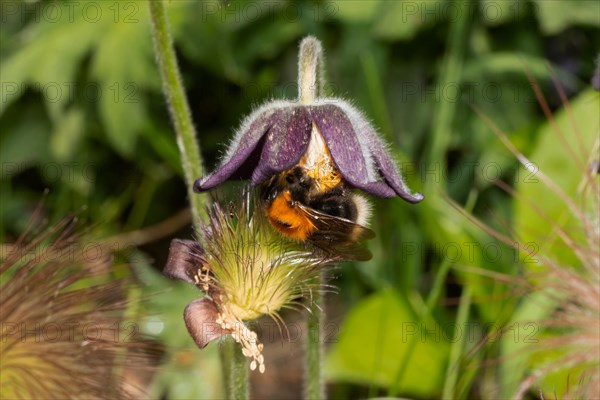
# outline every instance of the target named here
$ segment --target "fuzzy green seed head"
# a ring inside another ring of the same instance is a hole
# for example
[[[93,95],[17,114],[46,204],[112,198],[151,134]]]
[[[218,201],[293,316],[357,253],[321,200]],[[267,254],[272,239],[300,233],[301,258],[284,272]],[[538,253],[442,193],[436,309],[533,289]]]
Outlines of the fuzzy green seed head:
[[[211,222],[201,234],[200,241],[205,250],[206,265],[211,274],[211,279],[208,292],[221,310],[241,320],[249,320],[257,318],[264,314],[273,316],[280,308],[294,306],[299,298],[310,294],[317,289],[319,267],[327,263],[327,260],[311,251],[304,249],[294,242],[284,239],[272,229],[257,205],[252,212],[247,204],[236,213],[226,214],[220,207],[214,207],[211,213]]]

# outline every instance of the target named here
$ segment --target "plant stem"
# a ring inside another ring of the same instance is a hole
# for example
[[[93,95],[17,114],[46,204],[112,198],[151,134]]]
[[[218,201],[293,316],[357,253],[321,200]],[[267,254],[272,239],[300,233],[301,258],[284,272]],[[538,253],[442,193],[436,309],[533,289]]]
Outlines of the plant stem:
[[[234,340],[230,337],[225,337],[222,342],[219,353],[220,357],[222,377],[222,383],[224,398],[228,399],[232,398],[231,382],[232,361],[234,356],[233,354],[235,350],[235,344]]]
[[[325,320],[325,312],[324,295],[320,293],[316,293],[313,297],[313,304],[307,320],[307,340],[305,374],[305,399],[325,399],[325,389],[322,369],[324,352],[322,330]],[[324,285],[324,277],[321,271],[320,280],[320,285]]]
[[[149,0],[150,15],[155,52],[163,86],[163,91],[167,101],[171,117],[175,130],[179,149],[195,228],[200,229],[203,219],[206,219],[206,205],[208,201],[207,195],[193,193],[193,181],[203,174],[203,164],[201,154],[182,82],[170,32],[165,7],[162,0]],[[231,338],[226,340],[221,350],[221,357],[226,398],[248,399],[248,361],[236,347],[236,343]]]
[[[170,34],[168,21],[164,4],[162,0],[149,0],[153,41],[154,41],[155,54],[161,77],[164,94],[168,104],[171,117],[175,130],[184,172],[185,181],[191,206],[194,224],[197,229],[200,225],[202,219],[206,217],[206,208],[207,196],[193,193],[193,186],[194,180],[200,177],[203,171],[202,160],[198,143],[196,139],[196,135],[181,79],[173,45],[172,38]]]
[[[325,399],[325,391],[322,368],[323,364],[324,350],[322,343],[322,329],[325,319],[325,306],[322,294],[317,291],[312,298],[311,311],[308,316],[307,327],[308,332],[306,345],[304,390],[306,399]],[[298,59],[298,79],[299,101],[306,106],[313,103],[323,94],[325,84],[322,47],[320,41],[312,36],[307,36],[301,41]],[[325,284],[325,272],[321,271],[319,277],[319,288]]]
[[[325,82],[323,70],[323,57],[321,44],[319,40],[312,36],[307,36],[302,41],[300,45],[298,67],[298,81],[299,99],[302,104],[307,105],[312,104],[323,93]]]
[[[444,381],[444,385],[442,399],[453,399],[457,398],[456,393],[456,384],[458,376],[461,355],[464,350],[464,348],[466,341],[464,337],[458,340],[455,340],[451,347],[450,356],[446,372],[446,378]],[[468,318],[471,301],[471,287],[467,285],[464,287],[460,302],[456,320],[456,328],[454,334],[454,338],[458,338],[460,334],[460,327],[466,326]]]
[[[226,393],[226,398],[240,400],[249,398],[249,358],[245,357],[240,350],[238,345],[232,338],[228,338],[224,346],[230,346],[230,349],[226,352],[230,359],[224,364],[230,366],[228,385],[228,393]]]

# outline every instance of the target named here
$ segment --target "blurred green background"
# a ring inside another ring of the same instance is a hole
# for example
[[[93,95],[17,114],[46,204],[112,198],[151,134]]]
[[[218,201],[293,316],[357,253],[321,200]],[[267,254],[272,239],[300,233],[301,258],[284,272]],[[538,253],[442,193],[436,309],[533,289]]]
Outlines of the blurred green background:
[[[550,106],[561,118],[563,106],[551,80],[552,72],[570,99],[586,146],[598,133],[598,96],[589,88],[600,46],[600,4],[596,1],[377,1],[166,1],[182,74],[207,169],[214,168],[235,128],[253,107],[269,99],[296,97],[297,49],[301,37],[312,33],[324,43],[329,94],[351,100],[373,121],[390,145],[412,188],[425,193],[426,201],[412,206],[398,199],[374,200],[372,227],[378,237],[369,244],[375,257],[364,264],[343,264],[335,273],[339,294],[329,298],[327,377],[331,399],[391,395],[419,398],[501,398],[512,394],[533,361],[517,358],[518,347],[540,332],[514,322],[526,312],[527,298],[516,295],[514,287],[484,275],[480,270],[516,275],[532,266],[530,258],[548,242],[547,231],[531,211],[514,205],[515,199],[493,184],[498,178],[538,199],[552,217],[559,215],[551,196],[539,196],[531,172],[523,170],[471,106],[476,106],[506,133],[514,144],[573,194],[580,171],[568,167],[570,160],[551,134],[525,73],[535,77]],[[181,317],[182,309],[198,293],[159,276],[172,237],[191,238],[191,224],[177,146],[166,108],[154,59],[147,3],[135,1],[81,1],[73,2],[33,1],[1,1],[0,75],[1,243],[13,243],[44,193],[44,214],[51,222],[74,210],[100,236],[115,241],[115,255],[130,262],[149,299],[142,327],[165,346],[160,368],[149,383],[153,398],[214,398],[221,395],[217,344],[199,352],[188,336]],[[275,337],[266,353],[267,374],[253,378],[256,398],[298,398],[303,371],[293,361],[302,350],[302,332],[290,343]],[[448,204],[449,197],[498,230],[515,233],[532,247],[519,252],[485,234]],[[241,185],[231,184],[221,191],[219,198],[231,197]],[[502,326],[512,327],[510,335],[487,340]],[[283,316],[300,329],[300,316],[291,312]]]

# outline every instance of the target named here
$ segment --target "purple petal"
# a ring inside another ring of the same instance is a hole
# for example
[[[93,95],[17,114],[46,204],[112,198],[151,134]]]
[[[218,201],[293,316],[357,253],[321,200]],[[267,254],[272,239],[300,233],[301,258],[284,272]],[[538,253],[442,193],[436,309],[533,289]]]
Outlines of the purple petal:
[[[275,174],[289,169],[298,163],[300,159],[306,151],[309,143],[312,126],[312,122],[307,110],[305,107],[288,107],[280,110],[274,119],[267,135],[258,165],[252,174],[251,181],[253,185],[259,184]]]
[[[369,155],[362,154],[365,160],[368,178],[366,181],[351,182],[348,178],[348,182],[353,186],[374,195],[381,197],[393,197],[395,193],[405,200],[412,203],[420,202],[424,198],[422,194],[418,193],[412,194],[398,171],[397,167],[391,159],[383,143],[373,127],[356,108],[344,101],[339,99],[330,99],[346,116],[351,123],[357,135],[357,141],[363,145],[362,149]],[[344,172],[340,171],[345,178]]]
[[[416,193],[412,194],[410,190],[400,175],[396,166],[389,156],[385,147],[378,136],[373,132],[371,139],[371,151],[377,168],[387,184],[402,198],[408,202],[413,203],[417,203],[423,200],[424,196],[420,193]]]
[[[260,108],[245,119],[228,149],[226,154],[218,168],[207,176],[199,179],[194,184],[194,191],[199,192],[207,190],[219,185],[229,179],[248,179],[257,164],[261,141],[272,125],[277,119],[277,115],[282,110],[281,103],[277,103],[268,104]]]
[[[199,348],[204,348],[208,343],[217,338],[228,333],[216,321],[218,317],[218,311],[213,301],[206,297],[204,298],[195,300],[186,306],[184,313],[184,318],[187,329]]]
[[[358,185],[354,185],[355,187],[375,196],[383,198],[391,198],[397,195],[393,188],[388,185],[385,181],[379,181],[377,182],[372,182],[364,184]]]
[[[358,132],[356,132],[351,122],[344,111],[334,104],[328,104],[324,105],[310,107],[310,112],[326,143],[336,166],[344,178],[350,185],[358,187],[362,186],[369,182],[366,160],[357,137]]]
[[[168,259],[163,271],[163,275],[173,278],[179,279],[191,283],[195,283],[194,276],[198,273],[198,269],[202,266],[203,262],[202,256],[203,250],[198,242],[190,240],[173,239],[170,245]]]

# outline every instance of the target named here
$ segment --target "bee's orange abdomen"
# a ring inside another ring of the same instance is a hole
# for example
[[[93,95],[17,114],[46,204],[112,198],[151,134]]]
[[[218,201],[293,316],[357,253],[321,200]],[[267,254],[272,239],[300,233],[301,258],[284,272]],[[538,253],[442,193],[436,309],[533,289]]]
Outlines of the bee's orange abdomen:
[[[297,207],[292,206],[291,193],[287,190],[275,198],[268,206],[266,211],[268,219],[275,228],[287,236],[302,241],[306,240],[315,229],[315,226],[305,213]]]

